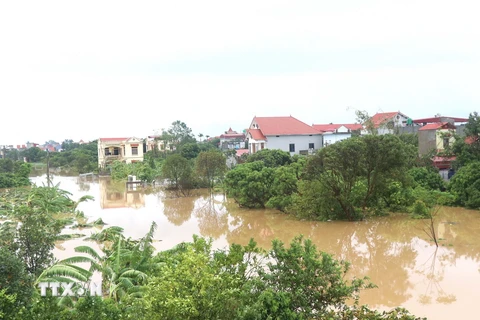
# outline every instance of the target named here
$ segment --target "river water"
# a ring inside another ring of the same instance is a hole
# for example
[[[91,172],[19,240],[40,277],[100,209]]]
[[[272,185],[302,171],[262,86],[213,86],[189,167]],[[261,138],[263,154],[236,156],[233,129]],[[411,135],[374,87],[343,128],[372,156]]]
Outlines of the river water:
[[[79,208],[91,222],[100,217],[109,226],[123,226],[126,237],[139,238],[145,235],[154,220],[158,225],[154,245],[159,250],[167,249],[183,241],[191,241],[194,234],[213,238],[214,248],[226,248],[230,243],[247,244],[251,237],[263,248],[269,248],[272,240],[276,238],[288,243],[295,236],[301,234],[311,239],[319,249],[352,263],[351,274],[359,277],[368,276],[379,288],[366,290],[361,293],[361,302],[375,308],[388,310],[397,306],[405,307],[416,315],[436,319],[474,319],[480,294],[480,212],[458,208],[441,208],[434,221],[440,245],[438,249],[426,233],[427,220],[413,220],[405,215],[393,215],[360,222],[322,222],[298,221],[275,210],[248,210],[239,208],[222,194],[209,195],[206,191],[193,191],[191,195],[185,197],[149,188],[145,189],[127,190],[124,183],[116,183],[108,179],[66,177],[54,176],[53,183],[60,183],[60,188],[71,192],[74,201],[84,195],[92,195],[96,200],[80,204]],[[84,241],[80,238],[59,243],[54,252],[58,260],[73,255],[73,249]],[[68,233],[80,233],[89,235],[102,229],[96,228],[64,230]],[[38,186],[46,181],[44,176],[31,178]]]

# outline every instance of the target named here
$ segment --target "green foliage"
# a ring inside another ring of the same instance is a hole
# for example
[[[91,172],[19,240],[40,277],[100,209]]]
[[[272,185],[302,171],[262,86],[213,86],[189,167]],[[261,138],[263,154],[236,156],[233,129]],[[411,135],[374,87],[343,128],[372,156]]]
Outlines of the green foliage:
[[[62,144],[62,152],[51,152],[49,161],[51,167],[60,168],[77,173],[87,173],[96,171],[98,167],[98,157],[97,142],[96,140],[86,144],[75,143],[71,140],[65,140]]]
[[[180,153],[182,156],[183,157],[189,160],[192,159],[196,158],[200,152],[201,151],[199,146],[200,145],[195,142],[188,142],[190,143],[185,143],[181,148]]]
[[[225,155],[220,152],[216,150],[208,150],[200,153],[196,160],[196,171],[200,177],[207,181],[209,188],[213,188],[215,181],[222,179],[227,169],[226,163],[226,159]]]
[[[426,204],[430,208],[436,206],[453,206],[456,202],[455,196],[449,192],[443,192],[435,190],[428,190],[419,186],[412,190],[412,194],[414,199],[419,200]]]
[[[257,161],[263,161],[264,165],[271,168],[288,165],[288,164],[292,163],[292,158],[289,153],[281,150],[275,149],[264,149],[248,156],[246,161],[250,163]]]
[[[29,175],[31,171],[31,166],[30,164],[18,161],[14,161],[10,159],[0,159],[0,188],[8,188],[15,187],[26,186],[30,185]]]
[[[324,205],[312,198],[298,199],[306,194],[313,196],[310,191],[303,189],[309,187],[308,183],[299,188],[299,193],[295,200],[294,210],[307,210],[307,216],[316,215],[318,219],[324,220],[328,218],[355,220],[361,218],[368,212],[374,213],[391,201],[386,201],[392,193],[389,189],[389,185],[396,180],[403,185],[406,181],[406,170],[415,158],[414,148],[405,144],[397,137],[393,135],[369,135],[361,137],[354,137],[331,145],[320,150],[318,154],[308,159],[305,169],[305,179],[312,181],[316,180],[320,182],[313,185],[323,199],[333,199],[337,204],[332,204],[330,200],[325,200],[329,205]],[[301,217],[304,213],[295,212]],[[311,202],[312,207],[308,207]]]
[[[182,156],[178,154],[174,154],[168,156],[164,162],[162,169],[163,177],[170,181],[174,188],[187,189],[191,189],[193,182],[193,169],[191,163],[187,159]]]
[[[418,147],[418,134],[416,133],[404,133],[399,135],[398,134],[399,139],[407,145],[409,145],[417,149]]]
[[[235,167],[227,173],[225,180],[225,184],[227,192],[240,206],[250,208],[264,208],[269,200],[273,196],[272,189],[275,179],[275,169],[266,167],[262,161],[257,161],[255,162],[242,164]]]
[[[138,180],[145,181],[151,181],[155,179],[159,174],[157,170],[153,168],[148,162],[138,162],[127,164],[123,162],[119,161],[115,161],[110,165],[111,173],[111,178],[115,180],[124,180],[126,181],[129,175],[135,175]]]
[[[409,176],[413,179],[415,187],[420,186],[426,189],[431,190],[443,190],[445,187],[444,182],[439,173],[432,167],[414,167],[408,170]]]
[[[275,208],[279,210],[284,211],[291,206],[292,202],[292,196],[297,190],[297,185],[298,179],[296,175],[296,168],[292,166],[281,166],[274,169],[274,180],[271,189],[272,195],[265,205],[268,207]]]
[[[430,211],[426,204],[422,201],[420,200],[416,200],[412,207],[412,215],[416,218],[428,218],[430,215]]]
[[[449,186],[448,185],[450,191],[455,197],[456,203],[469,208],[476,209],[480,209],[480,161],[476,161],[470,163],[463,167],[459,169],[450,181]]]
[[[476,111],[469,115],[469,119],[467,124],[465,126],[465,138],[455,140],[452,150],[456,157],[455,166],[457,168],[464,166],[472,162],[480,161],[480,117]]]
[[[36,147],[32,147],[24,150],[20,151],[20,157],[21,159],[26,158],[27,162],[34,163],[43,161],[43,159],[45,159],[47,155],[46,151],[42,151],[40,148]]]
[[[329,190],[322,180],[317,179],[313,180],[303,180],[298,182],[298,192],[292,195],[292,204],[289,211],[298,218],[312,220],[320,220],[322,221],[338,219],[336,214],[342,210],[339,204],[330,194]]]
[[[28,306],[32,298],[33,292],[33,278],[26,272],[24,263],[12,252],[5,247],[0,247],[0,301],[4,302],[0,304],[0,319],[2,319],[2,312],[4,313],[4,317],[7,318],[5,314],[14,314],[14,311],[24,307]]]

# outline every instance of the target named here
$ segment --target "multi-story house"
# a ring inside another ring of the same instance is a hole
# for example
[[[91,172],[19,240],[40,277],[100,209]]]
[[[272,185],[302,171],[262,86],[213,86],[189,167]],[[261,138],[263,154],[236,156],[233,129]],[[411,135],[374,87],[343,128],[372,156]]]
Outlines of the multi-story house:
[[[236,150],[245,148],[245,139],[246,137],[244,133],[239,133],[229,128],[229,130],[219,136],[220,140],[220,144],[219,147],[223,150],[234,149]]]
[[[143,161],[144,150],[143,147],[143,141],[139,139],[134,137],[128,138],[100,138],[98,141],[98,161],[99,167],[104,167],[108,164],[116,160],[128,163]]]

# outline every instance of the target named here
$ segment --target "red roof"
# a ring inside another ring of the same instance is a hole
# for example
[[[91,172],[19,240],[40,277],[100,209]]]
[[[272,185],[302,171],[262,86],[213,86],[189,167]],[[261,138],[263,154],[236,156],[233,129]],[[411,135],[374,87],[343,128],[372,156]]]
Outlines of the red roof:
[[[260,129],[264,136],[277,135],[314,135],[321,134],[311,126],[291,116],[287,117],[253,117],[251,129],[254,122],[258,125],[257,129]]]
[[[372,122],[375,127],[377,127],[379,126],[388,120],[391,119],[399,113],[400,112],[389,112],[385,113],[378,113],[372,116],[371,119]]]
[[[419,131],[433,130],[446,129],[455,129],[455,126],[450,123],[446,122],[440,122],[438,123],[431,123],[427,124],[419,129]]]
[[[260,129],[249,129],[248,131],[253,139],[256,140],[266,140],[266,137],[265,137]]]
[[[103,141],[124,141],[130,138],[101,138],[98,140]]]
[[[245,134],[241,133],[237,133],[236,131],[233,131],[230,127],[229,130],[224,133],[225,134],[220,135],[220,138],[238,138],[243,139],[245,138]]]
[[[249,151],[248,149],[237,149],[236,152],[236,156],[239,157],[242,155],[247,153],[248,155]]]
[[[434,166],[439,169],[448,169],[451,167],[451,163],[456,160],[456,157],[454,156],[449,157],[439,156],[435,156],[432,158],[433,164]]]
[[[462,118],[452,117],[440,116],[442,117],[437,117],[418,119],[412,121],[415,123],[430,123],[447,122],[444,120],[448,119],[452,119],[455,122],[468,122],[468,118]]]
[[[313,124],[312,127],[318,131],[323,132],[332,132],[343,126],[350,130],[354,131],[355,130],[359,130],[363,129],[361,124]]]

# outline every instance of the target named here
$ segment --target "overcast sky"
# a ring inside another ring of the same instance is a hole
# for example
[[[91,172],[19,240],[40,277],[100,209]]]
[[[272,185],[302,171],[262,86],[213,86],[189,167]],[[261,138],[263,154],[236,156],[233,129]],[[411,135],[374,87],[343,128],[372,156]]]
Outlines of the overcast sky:
[[[230,128],[239,131],[247,127],[254,116],[293,116],[307,123],[354,123],[356,109],[370,113],[400,111],[414,119],[439,115],[466,117],[480,107],[480,3],[476,1],[411,0],[393,1],[292,0],[149,1],[19,1],[0,1],[0,144],[43,143],[48,140],[91,140],[101,137],[144,137],[169,126],[175,120],[184,121],[197,134],[215,136]]]

